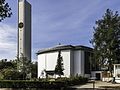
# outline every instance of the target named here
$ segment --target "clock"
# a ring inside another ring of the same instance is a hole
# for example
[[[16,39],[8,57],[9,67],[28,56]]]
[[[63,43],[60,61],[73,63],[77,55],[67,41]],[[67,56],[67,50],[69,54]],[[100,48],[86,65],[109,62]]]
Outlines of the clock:
[[[21,21],[18,25],[19,28],[23,28],[23,23]]]

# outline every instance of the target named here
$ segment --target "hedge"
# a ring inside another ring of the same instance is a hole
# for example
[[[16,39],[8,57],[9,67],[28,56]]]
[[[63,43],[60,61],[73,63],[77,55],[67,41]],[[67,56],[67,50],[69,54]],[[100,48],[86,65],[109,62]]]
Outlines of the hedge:
[[[45,82],[37,81],[28,81],[16,80],[18,81],[13,80],[9,81],[5,80],[4,81],[0,81],[0,88],[47,88],[47,87],[51,88],[55,88],[64,87],[65,83],[64,85],[64,82],[55,82],[43,81]]]
[[[76,77],[78,78],[59,78],[54,81],[51,81],[47,80],[47,81],[40,79],[42,80],[37,80],[33,81],[29,80],[1,80],[0,83],[0,88],[50,88],[48,89],[52,88],[56,88],[55,89],[63,87],[71,86],[72,85],[83,84],[87,82],[89,80],[87,78],[83,78],[79,77],[80,78]]]

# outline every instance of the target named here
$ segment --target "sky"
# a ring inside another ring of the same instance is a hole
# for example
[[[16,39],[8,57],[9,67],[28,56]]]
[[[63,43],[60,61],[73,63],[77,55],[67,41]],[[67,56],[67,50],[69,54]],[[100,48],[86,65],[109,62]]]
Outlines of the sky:
[[[64,45],[82,45],[90,47],[92,47],[92,44],[91,46],[90,41],[93,37],[93,32],[94,32],[93,28],[95,25],[95,21],[101,19],[105,12],[108,8],[115,12],[116,11],[118,11],[120,14],[120,0],[27,0],[32,6],[32,59],[33,61],[37,61],[37,54],[36,56],[37,51],[41,49],[46,48],[52,47],[57,45],[60,43]],[[0,22],[0,59],[5,59],[12,60],[16,58],[17,52],[17,35],[18,31],[17,27],[18,23],[18,0],[6,0],[6,2],[8,2],[12,10],[13,16],[12,14],[11,18],[6,18],[4,21]]]

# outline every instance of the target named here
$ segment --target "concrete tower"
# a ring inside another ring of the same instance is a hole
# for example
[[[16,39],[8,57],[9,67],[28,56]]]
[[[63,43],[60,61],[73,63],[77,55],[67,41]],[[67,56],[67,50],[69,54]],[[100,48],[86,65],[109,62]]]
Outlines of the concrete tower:
[[[31,60],[31,5],[25,0],[18,0],[18,56],[19,58],[23,56],[27,58],[27,60]]]

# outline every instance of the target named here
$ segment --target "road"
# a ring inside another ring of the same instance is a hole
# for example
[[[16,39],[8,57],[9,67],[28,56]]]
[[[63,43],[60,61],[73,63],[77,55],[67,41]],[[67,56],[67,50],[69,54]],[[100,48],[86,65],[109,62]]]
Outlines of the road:
[[[117,84],[115,83],[115,84],[113,84],[110,82],[108,83],[109,82],[95,81],[94,85],[93,85],[93,82],[89,82],[84,85],[76,85],[76,86],[71,86],[69,90],[120,90],[120,84]],[[93,87],[95,87],[93,88]],[[94,89],[94,88],[96,88]]]

